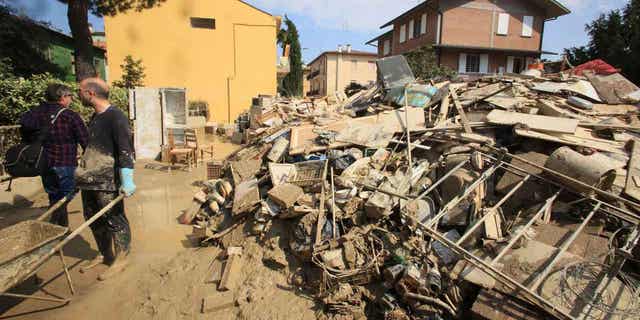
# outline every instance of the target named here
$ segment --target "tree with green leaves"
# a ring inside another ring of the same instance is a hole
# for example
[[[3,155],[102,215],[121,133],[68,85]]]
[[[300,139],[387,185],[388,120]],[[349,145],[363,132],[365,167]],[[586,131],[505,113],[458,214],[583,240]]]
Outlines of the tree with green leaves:
[[[91,77],[96,77],[97,73],[93,64],[93,43],[91,34],[89,27],[88,16],[89,12],[99,17],[108,16],[113,16],[133,9],[139,11],[153,7],[167,0],[58,0],[68,5],[67,14],[68,20],[74,42],[75,52],[75,63],[76,77],[78,81]]]
[[[436,57],[434,50],[429,44],[404,54],[411,69],[415,77],[425,80],[436,78],[451,78],[457,75],[455,71],[445,66],[439,66]]]
[[[142,59],[135,60],[131,55],[127,55],[124,60],[123,64],[120,65],[122,72],[122,79],[113,82],[114,86],[130,89],[143,86],[144,84],[145,73],[144,72],[145,69],[142,63]]]
[[[17,14],[13,9],[5,5],[0,0],[0,58],[3,68],[10,68],[12,74],[23,77],[28,77],[34,74],[39,74],[48,72],[57,76],[61,76],[63,72],[60,68],[48,60],[45,55],[47,51],[50,37],[45,24]]]
[[[301,96],[303,89],[303,72],[301,46],[299,40],[299,35],[295,25],[285,14],[285,22],[286,30],[280,30],[278,34],[278,41],[282,46],[284,51],[287,45],[290,47],[289,58],[290,68],[290,72],[284,77],[282,85],[279,91],[284,96],[292,97],[293,96]]]
[[[630,58],[640,56],[640,0],[632,0],[621,10],[612,10],[606,14],[602,14],[595,20],[585,26],[585,29],[589,36],[589,43],[585,46],[567,48],[563,51],[571,64],[578,65],[594,59],[601,59],[614,66],[621,69],[623,74],[633,82],[640,83],[640,61]]]

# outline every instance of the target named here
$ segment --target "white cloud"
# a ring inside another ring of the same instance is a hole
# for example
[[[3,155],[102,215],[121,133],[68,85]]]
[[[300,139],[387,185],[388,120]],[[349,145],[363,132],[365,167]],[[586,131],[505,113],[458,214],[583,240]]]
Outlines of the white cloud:
[[[329,29],[362,32],[371,32],[379,29],[381,25],[401,14],[412,7],[422,2],[422,0],[397,0],[393,1],[385,0],[249,0],[248,2],[259,7],[267,10],[274,14],[296,13],[308,17],[318,26],[324,29]]]

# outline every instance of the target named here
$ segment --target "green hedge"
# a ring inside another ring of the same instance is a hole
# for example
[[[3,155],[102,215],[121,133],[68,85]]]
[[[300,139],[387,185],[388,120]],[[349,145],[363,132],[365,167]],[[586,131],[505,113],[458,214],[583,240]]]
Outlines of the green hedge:
[[[93,112],[93,108],[86,107],[81,104],[77,95],[77,83],[64,82],[47,73],[34,75],[29,78],[15,77],[8,73],[4,72],[0,72],[0,125],[13,125],[19,123],[21,115],[30,109],[42,103],[44,100],[45,89],[49,83],[60,83],[65,84],[72,88],[75,96],[72,104],[70,108],[79,113],[86,122]],[[112,87],[110,91],[110,101],[116,106],[127,112],[128,108],[128,90],[123,88],[116,87]]]

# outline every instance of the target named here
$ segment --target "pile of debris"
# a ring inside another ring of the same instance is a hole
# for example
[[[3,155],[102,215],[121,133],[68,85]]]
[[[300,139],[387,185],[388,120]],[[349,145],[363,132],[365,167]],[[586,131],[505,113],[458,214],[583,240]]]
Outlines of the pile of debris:
[[[640,127],[638,117],[640,90],[618,73],[602,75],[582,69],[580,76],[564,73],[540,75],[495,75],[464,82],[419,83],[413,76],[403,56],[378,60],[379,85],[346,98],[309,100],[293,100],[259,97],[238,123],[245,146],[222,163],[211,164],[211,175],[179,220],[194,225],[194,236],[201,245],[222,245],[228,252],[227,262],[220,275],[218,289],[229,289],[243,250],[227,239],[235,234],[262,236],[278,223],[290,232],[276,254],[265,254],[264,264],[285,270],[290,256],[304,265],[303,275],[294,275],[293,283],[323,303],[323,319],[385,318],[390,319],[538,319],[548,317],[567,319],[587,317],[617,319],[640,318],[638,278],[634,272],[640,204]]]

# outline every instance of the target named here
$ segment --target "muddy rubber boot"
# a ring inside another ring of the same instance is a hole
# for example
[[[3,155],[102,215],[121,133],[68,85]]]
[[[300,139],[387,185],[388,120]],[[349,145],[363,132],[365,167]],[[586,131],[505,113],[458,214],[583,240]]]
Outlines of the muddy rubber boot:
[[[98,280],[103,281],[108,279],[122,272],[128,265],[129,247],[130,239],[129,235],[127,231],[122,231],[114,233],[113,242],[113,247],[115,254],[115,258],[110,264],[108,269],[104,272],[98,276]]]
[[[106,271],[102,273],[98,276],[98,280],[104,281],[115,276],[125,270],[128,265],[128,253],[124,253],[117,256],[113,262]]]
[[[89,270],[101,264],[105,263],[105,259],[103,255],[100,254],[91,260],[84,263],[83,264],[79,269],[80,273],[85,273]]]
[[[109,264],[114,261],[115,258],[112,238],[108,232],[104,231],[94,231],[94,236],[99,252],[97,256],[91,260],[83,264],[79,271],[82,273],[84,273],[93,268],[102,264]]]

